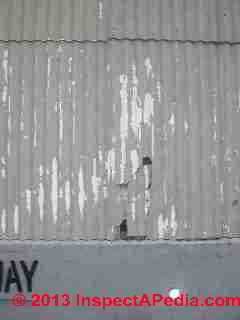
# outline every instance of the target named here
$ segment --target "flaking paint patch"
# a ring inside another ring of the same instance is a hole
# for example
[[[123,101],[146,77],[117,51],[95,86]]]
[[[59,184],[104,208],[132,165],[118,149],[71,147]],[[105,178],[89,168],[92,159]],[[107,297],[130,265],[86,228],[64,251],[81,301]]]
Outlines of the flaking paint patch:
[[[132,220],[135,221],[136,217],[136,200],[137,200],[135,196],[133,196],[131,200],[131,212]]]
[[[4,234],[6,233],[7,219],[6,209],[2,209],[1,221],[1,225],[2,231]]]
[[[122,74],[121,76],[120,74],[120,82],[121,86],[120,90],[121,106],[120,129],[121,147],[121,157],[120,170],[120,174],[121,184],[124,180],[124,175],[127,162],[126,159],[127,159],[126,150],[126,140],[128,136],[128,90],[127,92],[128,79],[127,75]]]
[[[137,150],[133,149],[135,150],[131,150],[130,157],[131,161],[132,173],[134,176],[135,179],[135,176],[140,164],[139,158]]]
[[[3,168],[1,170],[1,175],[4,180],[6,177],[6,170],[7,169]]]
[[[95,157],[93,160],[93,166],[92,183],[92,188],[94,196],[94,202],[97,203],[99,199],[99,190],[101,183],[101,177],[98,177],[97,174],[97,160]]]
[[[116,173],[116,157],[114,148],[113,148],[109,150],[107,154],[107,160],[105,164],[106,171],[107,171],[108,182],[115,179],[114,178]]]
[[[68,214],[70,213],[71,201],[71,195],[70,182],[68,179],[65,183],[65,207]]]
[[[161,212],[158,218],[158,234],[159,238],[164,238],[165,235],[168,231],[168,218],[164,219],[163,215]]]
[[[176,235],[177,229],[178,227],[176,219],[176,210],[174,205],[171,205],[171,218],[170,223],[171,231],[171,235],[174,236]]]
[[[39,188],[38,200],[39,208],[40,218],[41,222],[43,222],[44,210],[44,189],[42,181],[41,183],[40,181]]]
[[[98,3],[98,15],[99,19],[103,19],[103,3],[104,2],[100,1]]]
[[[7,97],[8,93],[7,86],[5,86],[3,87],[2,96],[2,102],[5,103],[7,102]]]
[[[59,137],[60,141],[63,141],[63,108],[62,103],[59,103]]]
[[[138,79],[136,73],[136,67],[133,63],[132,68],[132,82],[133,86],[131,89],[131,127],[135,136],[138,138],[138,143],[140,143],[142,138],[141,135],[141,127],[143,119],[143,111],[141,107],[142,103],[140,98],[138,94]]]
[[[17,234],[19,233],[19,209],[18,205],[15,205],[14,212],[14,233]]]
[[[55,224],[57,220],[58,202],[58,166],[57,159],[55,158],[53,158],[52,163],[52,174],[51,179],[52,177],[51,195],[52,211],[54,222]]]
[[[147,78],[151,77],[150,76],[151,74],[153,78],[152,68],[153,70],[151,63],[151,59],[148,57],[147,57],[144,62],[145,68],[146,68]]]
[[[31,191],[30,189],[26,189],[25,191],[26,203],[26,208],[29,213],[30,215],[31,213],[31,198],[32,194],[31,196]]]
[[[150,93],[146,93],[145,95],[144,102],[144,124],[146,124],[150,126],[151,124],[152,119],[154,115],[154,99]]]
[[[78,185],[79,189],[78,196],[78,203],[81,216],[83,217],[84,208],[85,204],[85,202],[87,199],[87,198],[84,186],[84,182],[83,171],[82,166],[80,166],[78,176]]]

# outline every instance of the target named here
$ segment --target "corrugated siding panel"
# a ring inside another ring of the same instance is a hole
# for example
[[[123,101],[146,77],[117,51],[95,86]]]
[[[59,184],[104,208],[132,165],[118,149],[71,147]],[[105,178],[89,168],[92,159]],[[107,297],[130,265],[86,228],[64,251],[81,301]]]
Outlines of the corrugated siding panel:
[[[239,42],[240,14],[240,0],[119,0],[115,1],[110,0],[0,0],[0,40],[44,40],[65,40],[92,41],[101,40],[106,41],[113,38],[122,39],[153,39],[203,41]]]
[[[107,45],[103,43],[67,44],[27,44],[9,43],[0,45],[0,217],[0,227],[1,237],[25,239],[109,239],[113,237],[112,227],[120,223],[124,217],[128,219],[129,235],[147,235],[150,239],[169,238],[183,238],[187,239],[229,236],[239,236],[240,224],[239,208],[240,204],[240,153],[239,134],[240,112],[240,75],[239,46],[147,41],[121,41],[113,40]],[[152,159],[152,176],[146,176],[147,166],[142,166],[143,156]]]

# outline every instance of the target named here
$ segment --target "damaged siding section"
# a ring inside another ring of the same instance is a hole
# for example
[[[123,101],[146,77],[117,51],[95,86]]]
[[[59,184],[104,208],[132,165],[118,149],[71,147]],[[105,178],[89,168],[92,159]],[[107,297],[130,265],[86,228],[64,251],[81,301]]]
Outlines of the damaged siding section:
[[[183,43],[163,41],[122,41],[112,40],[107,45],[103,43],[4,43],[0,43],[0,234],[2,238],[19,239],[113,239],[116,228],[127,218],[127,234],[152,239],[196,239],[239,236],[240,224],[240,144],[239,140],[240,106],[240,46],[224,44]],[[105,18],[104,1],[98,6],[101,19]]]

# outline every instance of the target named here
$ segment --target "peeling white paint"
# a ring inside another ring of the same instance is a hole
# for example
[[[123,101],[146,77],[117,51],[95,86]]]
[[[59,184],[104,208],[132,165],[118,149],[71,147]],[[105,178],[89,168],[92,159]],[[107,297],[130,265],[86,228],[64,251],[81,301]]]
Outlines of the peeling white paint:
[[[133,196],[131,202],[131,216],[133,221],[135,221],[136,217],[136,200],[137,200],[135,196]]]
[[[131,164],[132,170],[132,174],[135,175],[140,165],[139,156],[137,150],[133,149],[135,150],[131,150],[130,156],[132,165]]]
[[[149,57],[145,59],[144,64],[146,68],[147,78],[149,78],[149,77],[152,72],[152,67],[150,58]]]
[[[40,182],[39,187],[38,202],[39,206],[40,218],[41,222],[43,222],[44,210],[44,189],[43,184],[44,183]]]
[[[126,140],[128,136],[128,93],[127,91],[128,79],[127,75],[122,74],[121,76],[120,74],[120,81],[121,87],[120,91],[121,103],[121,110],[120,127],[121,147],[121,161],[120,165],[121,177],[121,182],[125,181],[124,180],[124,174],[126,166],[126,161],[127,157],[126,152]]]
[[[59,103],[59,137],[60,141],[63,141],[63,108],[62,103]]]
[[[103,3],[104,2],[100,1],[98,3],[98,15],[99,19],[103,19]]]
[[[99,199],[99,190],[101,183],[101,177],[97,177],[97,160],[95,157],[93,160],[93,167],[92,182],[92,186],[94,197],[94,202],[97,203]]]
[[[171,129],[171,134],[173,135],[175,132],[175,114],[173,113],[172,112],[169,118],[168,123]]]
[[[4,58],[2,62],[2,65],[4,77],[4,80],[7,84],[8,80],[8,58],[7,60],[8,56],[7,56],[5,57]]]
[[[152,118],[154,114],[154,99],[149,92],[145,94],[144,103],[144,123],[148,125],[151,125]]]
[[[71,197],[70,182],[68,179],[65,183],[65,207],[68,214],[70,213],[71,201]]]
[[[158,234],[159,238],[164,238],[165,235],[168,231],[168,227],[169,223],[168,222],[168,218],[164,219],[163,215],[161,212],[158,218]]]
[[[138,138],[138,142],[140,143],[142,138],[141,135],[141,127],[143,119],[143,111],[141,107],[142,103],[140,98],[138,95],[138,79],[136,73],[136,66],[132,64],[132,80],[133,86],[131,89],[132,96],[131,99],[131,127],[135,136]]]
[[[2,102],[5,103],[7,102],[7,95],[8,89],[7,91],[7,86],[5,86],[3,87],[2,96]]]
[[[84,186],[84,182],[83,171],[82,166],[80,166],[78,176],[78,184],[79,188],[78,199],[79,208],[81,215],[82,217],[83,215],[83,213],[85,202],[87,199],[87,198]]]
[[[19,208],[16,204],[14,210],[14,233],[17,234],[19,233]]]
[[[4,178],[5,180],[6,176],[6,169],[4,168],[1,169],[1,174],[2,178]]]
[[[161,95],[162,97],[161,90],[161,85],[160,81],[157,81],[157,87],[156,85],[157,90],[157,94],[158,102],[161,103]]]
[[[31,198],[32,194],[31,196],[31,191],[30,189],[26,189],[25,191],[26,201],[26,208],[28,211],[30,215],[31,213]]]
[[[2,231],[5,235],[6,232],[7,222],[7,218],[6,209],[2,209],[1,221],[1,225]]]
[[[52,163],[52,174],[51,179],[52,177],[51,195],[52,212],[54,221],[55,224],[57,220],[58,202],[58,166],[57,159],[55,158],[53,158]]]
[[[116,172],[116,158],[115,151],[113,148],[109,150],[107,154],[107,160],[105,164],[105,169],[106,167],[107,173],[108,181],[113,180],[114,180]]]
[[[173,204],[171,207],[171,222],[170,220],[171,234],[173,236],[175,236],[177,231],[178,226],[176,220],[176,212],[175,207]]]

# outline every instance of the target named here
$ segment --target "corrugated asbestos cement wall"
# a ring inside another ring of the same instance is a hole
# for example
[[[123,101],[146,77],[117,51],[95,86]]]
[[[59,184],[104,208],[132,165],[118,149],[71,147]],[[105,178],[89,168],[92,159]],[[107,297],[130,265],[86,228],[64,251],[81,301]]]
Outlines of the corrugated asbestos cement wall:
[[[240,48],[237,30],[240,7],[240,1],[218,1],[218,7],[215,0],[193,1],[151,1],[152,7],[145,1],[116,1],[116,6],[108,1],[70,1],[40,1],[18,1],[0,2],[1,11],[0,16],[9,13],[9,19],[1,19],[0,68],[0,233],[2,238],[38,239],[113,239],[113,227],[127,217],[129,235],[145,235],[150,239],[168,238],[189,239],[229,236],[238,236],[240,231],[240,125]],[[63,37],[72,42],[56,41]],[[59,19],[65,11],[64,20]],[[86,17],[81,24],[81,17]]]

